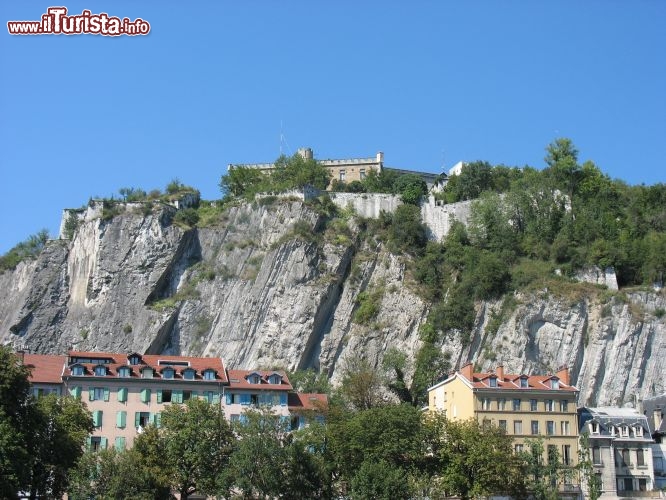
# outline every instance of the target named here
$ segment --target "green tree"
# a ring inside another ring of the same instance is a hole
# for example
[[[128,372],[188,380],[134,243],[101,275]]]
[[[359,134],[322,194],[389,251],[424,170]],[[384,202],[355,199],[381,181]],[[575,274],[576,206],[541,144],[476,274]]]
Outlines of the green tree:
[[[239,166],[235,166],[230,168],[227,174],[223,175],[219,184],[222,191],[223,195],[240,196],[249,195],[254,196],[254,194],[260,191],[262,186],[264,186],[267,180],[267,175],[258,169],[254,168]]]
[[[406,174],[398,177],[393,184],[393,190],[396,194],[400,194],[403,202],[408,204],[417,205],[420,203],[421,198],[427,194],[427,185],[419,175],[415,174]]]
[[[601,496],[602,490],[602,484],[600,476],[595,471],[591,454],[589,432],[583,432],[580,437],[579,458],[578,468],[581,475],[581,485],[585,493],[588,500],[596,500]]]
[[[411,498],[407,475],[402,468],[393,466],[385,461],[366,460],[360,466],[354,475],[351,481],[351,498],[355,500],[398,500]]]
[[[394,184],[399,176],[399,174],[394,170],[384,168],[380,171],[370,170],[366,175],[362,182],[366,188],[366,192],[373,193],[394,193]]]
[[[312,158],[304,158],[301,154],[297,153],[290,157],[282,156],[276,160],[274,168],[271,173],[271,182],[280,189],[288,189],[301,188],[306,185],[310,185],[318,189],[322,190],[326,189],[330,181],[331,176],[328,169]]]
[[[561,470],[561,464],[559,454],[556,447],[552,446],[548,447],[547,454],[545,449],[543,439],[539,438],[529,439],[525,441],[525,450],[522,454],[522,458],[525,464],[524,468],[527,482],[527,488],[535,500],[555,500],[559,497],[557,493]],[[544,455],[546,459],[544,462]]]
[[[190,399],[183,405],[171,404],[162,412],[159,436],[162,443],[161,448],[164,455],[161,458],[169,483],[184,499],[194,492],[213,494],[217,488],[217,479],[228,463],[234,438],[230,427],[221,408],[200,399]]]
[[[501,493],[517,495],[524,491],[520,463],[513,453],[512,439],[497,427],[490,425],[483,425],[473,419],[463,421],[449,420],[442,422],[440,439],[436,452],[443,465],[441,481],[448,495],[457,495],[464,499]]]
[[[311,393],[330,394],[331,389],[327,374],[324,372],[317,373],[314,369],[305,369],[287,373],[289,380],[296,391],[302,393]]]
[[[342,370],[342,380],[337,392],[341,398],[349,408],[359,410],[367,409],[382,405],[385,401],[382,392],[384,381],[383,374],[378,372],[365,358],[364,359],[357,355],[346,358]]]
[[[419,207],[409,204],[403,204],[398,207],[393,215],[392,222],[389,228],[389,240],[391,244],[396,250],[415,254],[420,252],[425,246],[427,242],[427,237],[426,228],[421,219],[421,213]]]
[[[19,243],[2,256],[0,256],[0,272],[7,270],[14,270],[18,264],[26,260],[36,258],[43,250],[49,237],[48,230],[42,229],[37,233],[28,237],[27,239]]]

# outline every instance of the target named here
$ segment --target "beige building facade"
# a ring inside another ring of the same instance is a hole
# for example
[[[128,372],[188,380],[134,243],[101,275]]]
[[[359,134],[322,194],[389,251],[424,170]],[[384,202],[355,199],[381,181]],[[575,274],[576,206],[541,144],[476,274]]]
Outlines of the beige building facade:
[[[515,452],[524,451],[527,440],[543,440],[545,462],[556,455],[563,466],[573,468],[578,462],[577,388],[570,384],[568,369],[564,368],[551,375],[506,374],[502,366],[498,366],[494,372],[484,373],[474,372],[472,364],[468,364],[443,381],[428,389],[429,400],[428,411],[443,412],[447,419],[461,420],[473,418],[482,423],[486,422],[501,428],[513,439]],[[561,486],[565,490],[573,492],[577,489],[575,478],[572,472]]]

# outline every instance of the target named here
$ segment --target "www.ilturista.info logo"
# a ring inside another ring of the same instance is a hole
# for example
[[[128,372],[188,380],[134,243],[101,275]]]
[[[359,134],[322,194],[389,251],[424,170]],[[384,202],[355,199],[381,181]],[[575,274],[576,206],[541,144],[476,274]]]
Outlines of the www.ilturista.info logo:
[[[8,32],[13,35],[33,35],[64,34],[68,35],[81,34],[93,34],[106,36],[137,35],[147,35],[150,31],[150,23],[139,18],[132,21],[128,18],[121,19],[104,13],[94,14],[89,10],[83,10],[80,15],[67,15],[67,7],[49,7],[46,13],[42,15],[40,21],[7,21]]]

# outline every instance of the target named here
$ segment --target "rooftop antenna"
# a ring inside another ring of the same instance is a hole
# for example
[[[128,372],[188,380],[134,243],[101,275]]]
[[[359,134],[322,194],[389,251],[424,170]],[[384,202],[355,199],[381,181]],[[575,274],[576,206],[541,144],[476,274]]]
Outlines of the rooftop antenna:
[[[283,123],[281,119],[280,124],[280,156],[284,155],[283,154],[283,145],[287,147],[286,148],[287,153],[289,153],[291,149],[289,145],[283,132]]]

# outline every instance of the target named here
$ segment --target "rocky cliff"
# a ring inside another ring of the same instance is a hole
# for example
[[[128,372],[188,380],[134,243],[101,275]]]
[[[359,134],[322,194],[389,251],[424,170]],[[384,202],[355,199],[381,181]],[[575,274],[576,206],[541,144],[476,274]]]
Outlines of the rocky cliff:
[[[62,353],[69,349],[179,353],[223,357],[228,365],[241,368],[255,367],[314,368],[324,370],[336,382],[345,358],[361,353],[378,367],[387,349],[394,346],[412,358],[420,347],[418,328],[428,315],[429,304],[418,295],[406,272],[405,257],[391,254],[381,242],[365,235],[354,217],[331,224],[313,207],[300,201],[267,199],[226,209],[215,223],[203,228],[185,229],[173,223],[174,208],[163,206],[149,210],[133,206],[110,218],[98,213],[84,219],[71,240],[53,240],[36,260],[23,262],[14,270],[0,274],[0,341],[43,353]],[[486,370],[502,363],[508,372],[552,371],[564,363],[572,367],[573,379],[581,390],[581,403],[619,404],[666,391],[666,300],[663,293],[639,291],[629,293],[608,291],[583,283],[571,293],[548,290],[511,296],[503,302],[479,303],[471,343],[449,338],[443,346],[457,364],[470,360]],[[367,295],[379,306],[371,321],[354,321],[354,313]]]

